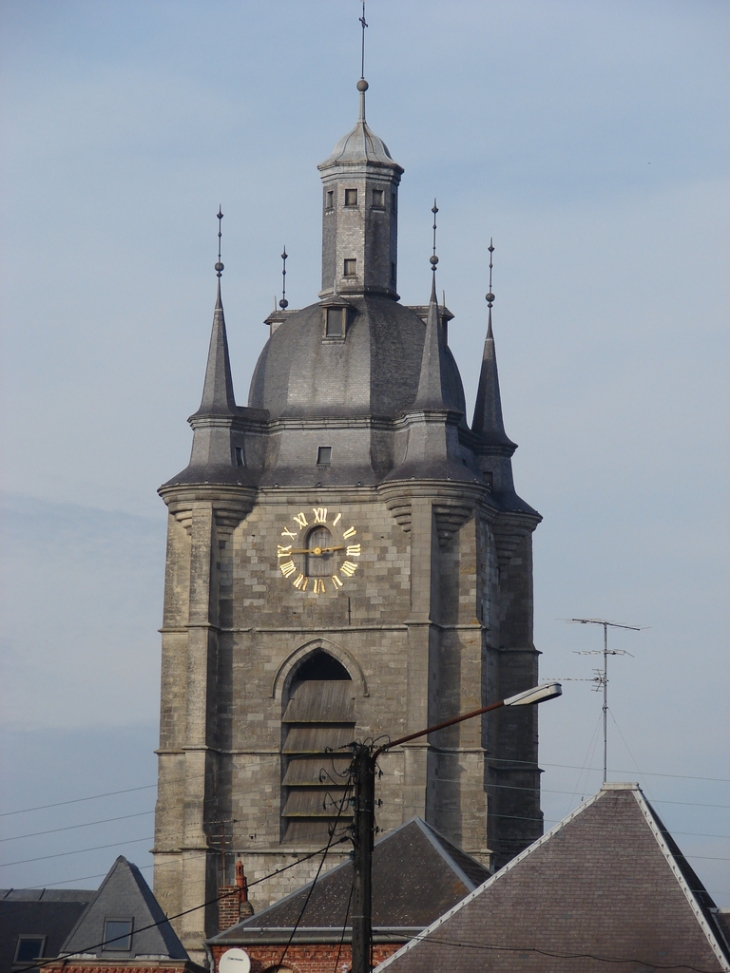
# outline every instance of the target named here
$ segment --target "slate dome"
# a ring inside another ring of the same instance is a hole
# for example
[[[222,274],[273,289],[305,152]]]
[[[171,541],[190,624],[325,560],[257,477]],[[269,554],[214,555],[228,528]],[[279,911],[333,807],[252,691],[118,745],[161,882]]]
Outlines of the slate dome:
[[[350,319],[345,340],[333,341],[323,338],[323,308],[317,303],[294,313],[283,322],[270,338],[259,357],[250,388],[249,407],[269,410],[270,417],[357,416],[373,415],[394,418],[412,406],[417,393],[426,328],[424,322],[414,310],[385,297],[367,296],[349,300]],[[446,406],[465,414],[465,397],[457,365],[447,347],[446,352]]]

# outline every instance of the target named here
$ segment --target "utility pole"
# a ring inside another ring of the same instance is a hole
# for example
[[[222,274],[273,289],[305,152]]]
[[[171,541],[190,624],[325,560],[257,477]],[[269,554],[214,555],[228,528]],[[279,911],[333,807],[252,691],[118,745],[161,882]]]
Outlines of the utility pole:
[[[607,783],[607,740],[608,726],[607,722],[608,710],[608,655],[632,655],[624,650],[608,650],[608,628],[619,628],[636,631],[641,631],[642,627],[616,623],[600,619],[582,618],[572,618],[566,620],[573,623],[602,625],[603,629],[603,651],[581,651],[577,653],[583,655],[594,654],[602,654],[604,660],[603,673],[598,672],[596,680],[598,691],[602,686],[603,694],[603,705],[602,709],[603,723],[603,783]]]
[[[352,930],[352,958],[351,973],[370,973],[372,966],[372,859],[375,827],[375,798],[374,789],[376,760],[382,753],[404,743],[505,706],[533,705],[562,695],[560,683],[553,682],[539,686],[422,730],[404,736],[376,748],[371,744],[354,742],[348,746],[354,753],[352,770],[355,808],[353,827],[354,858],[354,871]]]
[[[375,799],[374,795],[375,761],[372,746],[358,743],[352,745],[354,752],[353,768],[354,788],[354,872],[352,926],[352,973],[370,973],[372,958],[372,856],[374,841],[374,821]]]

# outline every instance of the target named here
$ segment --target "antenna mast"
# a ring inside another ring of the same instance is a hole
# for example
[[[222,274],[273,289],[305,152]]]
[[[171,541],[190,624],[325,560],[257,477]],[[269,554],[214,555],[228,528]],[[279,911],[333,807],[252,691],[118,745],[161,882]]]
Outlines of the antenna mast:
[[[623,650],[608,649],[608,627],[640,631],[643,627],[611,622],[606,620],[590,618],[571,618],[565,620],[571,623],[602,625],[604,630],[603,650],[590,650],[580,651],[575,654],[588,655],[603,655],[604,661],[603,672],[596,670],[597,674],[596,679],[591,681],[596,682],[596,691],[603,690],[603,783],[607,783],[607,737],[608,727],[607,723],[608,707],[608,655],[630,655],[632,654]]]

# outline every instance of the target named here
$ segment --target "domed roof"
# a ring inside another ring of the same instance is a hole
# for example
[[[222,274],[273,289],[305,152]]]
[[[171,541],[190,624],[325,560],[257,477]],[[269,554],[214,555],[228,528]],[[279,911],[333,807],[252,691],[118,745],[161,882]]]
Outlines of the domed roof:
[[[368,296],[347,301],[351,308],[346,340],[340,341],[323,339],[323,308],[317,303],[293,314],[275,331],[264,348],[257,364],[250,388],[249,407],[268,410],[271,417],[368,416],[396,417],[412,407],[417,393],[427,326],[415,311],[386,297]],[[447,407],[465,413],[465,399],[459,372],[450,350],[446,349],[446,369]]]
[[[367,163],[384,166],[399,167],[392,158],[386,144],[373,132],[364,120],[358,120],[353,129],[339,140],[330,156],[319,168],[328,167],[332,165],[339,165]]]
[[[357,84],[360,95],[360,107],[358,121],[352,130],[339,140],[329,158],[318,166],[320,171],[334,166],[371,164],[377,166],[385,166],[403,171],[402,167],[394,161],[386,145],[368,126],[365,119],[365,92],[368,86],[363,79]]]

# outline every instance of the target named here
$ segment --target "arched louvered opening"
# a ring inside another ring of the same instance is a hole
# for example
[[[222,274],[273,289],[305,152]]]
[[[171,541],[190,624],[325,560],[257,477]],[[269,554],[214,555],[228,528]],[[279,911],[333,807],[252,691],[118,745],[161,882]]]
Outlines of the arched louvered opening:
[[[345,796],[350,755],[348,751],[330,752],[353,740],[355,727],[354,688],[350,675],[338,661],[324,651],[318,651],[303,662],[295,672],[283,717],[284,740],[283,745],[282,812],[283,840],[287,842],[327,842],[328,829],[337,821],[339,802]],[[346,805],[340,815],[340,825],[350,820],[352,811]]]

